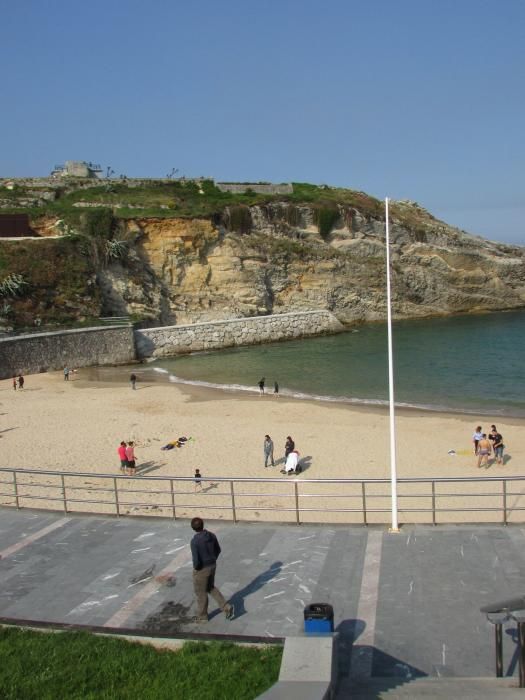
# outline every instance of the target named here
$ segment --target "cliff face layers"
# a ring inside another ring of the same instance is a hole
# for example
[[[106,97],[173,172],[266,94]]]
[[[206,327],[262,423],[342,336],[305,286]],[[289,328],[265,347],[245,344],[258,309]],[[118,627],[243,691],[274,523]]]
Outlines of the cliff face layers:
[[[163,324],[186,323],[297,310],[328,309],[344,323],[386,318],[384,222],[361,216],[358,211],[337,218],[330,232],[322,237],[314,223],[315,211],[306,206],[294,207],[293,217],[287,205],[273,204],[249,209],[248,232],[238,233],[206,220],[154,219],[128,221],[126,234],[134,240],[125,263],[109,265],[98,277],[106,314],[135,313]],[[395,214],[407,213],[413,205],[397,203],[391,225],[391,255],[393,271],[393,304],[396,318],[449,314],[458,312],[517,308],[525,304],[525,249],[486,241],[445,225],[418,208],[418,225],[415,231],[400,223]]]
[[[31,310],[25,298],[25,312],[38,316],[44,307],[56,305],[57,290],[78,287],[74,296],[63,303],[72,320],[83,316],[131,314],[153,325],[171,325],[293,311],[327,309],[343,323],[383,319],[386,315],[385,286],[385,242],[384,221],[354,208],[332,207],[328,215],[313,206],[277,203],[228,209],[215,222],[208,219],[154,218],[120,221],[117,237],[124,242],[124,255],[93,258],[85,244],[64,239],[0,244],[33,247],[36,258],[43,246],[66,250],[63,264],[54,264],[56,280],[49,269]],[[390,230],[394,313],[397,319],[475,311],[519,308],[525,305],[525,248],[489,242],[445,225],[414,204],[397,202],[392,205]],[[24,269],[22,262],[27,256],[10,254],[17,271],[32,285],[38,261]],[[41,234],[57,233],[50,220],[42,221]],[[73,265],[75,255],[85,263]],[[21,301],[11,300],[14,310]],[[77,269],[81,279],[73,280]],[[9,264],[1,273],[10,273]]]

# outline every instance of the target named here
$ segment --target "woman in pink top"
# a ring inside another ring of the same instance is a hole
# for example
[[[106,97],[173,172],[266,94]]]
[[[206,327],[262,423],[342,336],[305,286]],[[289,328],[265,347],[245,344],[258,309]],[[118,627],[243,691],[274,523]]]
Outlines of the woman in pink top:
[[[128,475],[136,475],[136,469],[134,448],[134,444],[131,440],[125,450],[126,454]]]
[[[120,459],[120,470],[124,472],[127,466],[126,447],[126,443],[125,441],[121,441],[117,451]]]

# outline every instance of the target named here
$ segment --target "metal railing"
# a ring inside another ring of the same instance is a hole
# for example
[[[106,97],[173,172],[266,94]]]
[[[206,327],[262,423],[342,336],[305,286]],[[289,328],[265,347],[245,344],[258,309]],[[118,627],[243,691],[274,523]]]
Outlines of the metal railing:
[[[495,648],[496,670],[496,677],[503,677],[503,656],[502,625],[509,621],[517,623],[518,658],[519,662],[519,688],[525,688],[525,596],[521,596],[516,598],[510,599],[482,607],[480,611],[486,614],[488,621],[495,626]]]
[[[234,523],[251,513],[258,519],[263,512],[271,512],[271,521],[330,522],[330,514],[338,514],[337,521],[365,524],[390,522],[390,479],[205,478],[197,485],[193,477],[152,476],[139,473],[136,477],[95,473],[48,471],[33,469],[0,468],[0,505],[19,507],[36,507],[73,512],[111,513],[115,515],[166,515],[173,518],[186,517],[197,509],[206,511],[207,517],[223,517],[226,510]],[[399,478],[398,483],[399,513],[404,515],[404,522],[421,522],[425,523],[456,522],[449,514],[498,513],[495,521],[507,525],[509,518],[523,522],[520,513],[525,510],[525,489],[520,488],[520,482],[525,482],[525,476],[418,478]],[[481,522],[481,517],[470,517],[466,522]],[[423,519],[413,520],[417,514]]]

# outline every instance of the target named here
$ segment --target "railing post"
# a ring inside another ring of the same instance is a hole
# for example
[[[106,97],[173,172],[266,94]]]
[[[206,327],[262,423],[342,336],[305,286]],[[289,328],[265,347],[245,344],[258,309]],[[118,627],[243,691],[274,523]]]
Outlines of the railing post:
[[[173,485],[173,479],[170,479],[171,502],[172,506],[172,515],[174,519],[176,519],[175,502],[175,497]]]
[[[432,523],[435,527],[436,523],[436,500],[435,485],[435,481],[432,481]]]
[[[230,480],[231,504],[232,502],[232,514],[234,523],[237,523],[236,509],[235,505],[234,484],[233,480]]]
[[[503,506],[503,522],[504,526],[507,526],[507,484],[506,480],[502,480],[502,484],[503,490],[502,488]]]
[[[525,688],[525,622],[518,621],[517,626],[518,631],[519,651],[519,688]]]
[[[120,517],[120,510],[118,497],[118,493],[117,478],[113,476],[114,496],[114,497],[116,512],[117,517]]]
[[[368,525],[367,520],[367,516],[366,495],[366,482],[362,481],[361,483],[362,499],[363,520],[363,524],[366,526]]]
[[[13,470],[13,483],[15,500],[16,506],[18,510],[20,507],[19,503],[18,486],[16,476],[16,472],[17,471]]]
[[[296,524],[299,525],[300,523],[299,505],[298,484],[297,480],[294,480],[294,492],[295,498],[296,520]]]
[[[68,514],[67,513],[67,507],[66,490],[64,476],[64,474],[61,474],[61,484],[63,503],[63,507],[64,513]]]
[[[503,660],[502,637],[502,623],[497,623],[494,625],[495,629],[495,641],[496,663],[496,677],[500,678],[503,677]]]

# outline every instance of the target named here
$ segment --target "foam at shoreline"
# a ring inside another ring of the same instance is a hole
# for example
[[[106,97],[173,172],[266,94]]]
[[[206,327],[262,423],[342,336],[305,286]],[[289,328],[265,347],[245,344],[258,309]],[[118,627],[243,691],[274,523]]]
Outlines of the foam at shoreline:
[[[313,394],[304,392],[287,390],[286,388],[280,388],[278,397],[282,397],[304,401],[312,401],[336,404],[345,404],[357,407],[377,407],[386,408],[390,405],[387,400]],[[236,394],[241,393],[253,395],[258,395],[259,391],[250,386],[239,384],[224,384],[194,379],[190,380],[179,377],[164,368],[152,367],[151,370],[159,374],[166,375],[169,382],[182,385],[199,387]],[[441,413],[450,413],[466,415],[523,417],[519,415],[513,415],[502,410],[490,411],[484,409],[478,410],[464,409],[442,405],[436,405],[400,402],[395,401],[396,408]],[[266,394],[273,395],[271,390]]]

